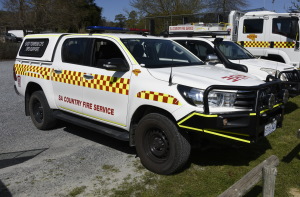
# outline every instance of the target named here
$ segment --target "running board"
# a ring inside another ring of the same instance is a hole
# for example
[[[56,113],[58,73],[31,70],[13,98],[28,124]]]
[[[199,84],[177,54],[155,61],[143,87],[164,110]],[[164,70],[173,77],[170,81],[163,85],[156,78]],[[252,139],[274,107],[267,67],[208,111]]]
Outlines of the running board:
[[[53,114],[56,118],[73,124],[89,129],[108,136],[115,138],[119,140],[125,141],[129,141],[129,132],[128,132],[125,130],[121,129],[108,125],[81,117],[65,112],[58,110],[57,110],[53,112]]]

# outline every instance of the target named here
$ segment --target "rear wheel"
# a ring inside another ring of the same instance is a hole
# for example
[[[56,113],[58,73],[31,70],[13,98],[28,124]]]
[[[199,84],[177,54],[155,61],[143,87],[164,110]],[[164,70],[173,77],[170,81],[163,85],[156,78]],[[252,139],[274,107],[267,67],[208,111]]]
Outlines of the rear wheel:
[[[31,96],[29,102],[29,110],[32,121],[37,128],[42,130],[46,130],[54,128],[56,125],[57,120],[55,118],[51,109],[50,108],[46,98],[43,92],[44,91],[35,91]]]
[[[144,167],[153,172],[160,174],[171,174],[179,170],[187,161],[189,157],[191,148],[187,134],[180,131],[175,123],[165,116],[159,114],[153,113],[145,116],[139,123],[137,127],[135,136],[136,148],[139,157]]]

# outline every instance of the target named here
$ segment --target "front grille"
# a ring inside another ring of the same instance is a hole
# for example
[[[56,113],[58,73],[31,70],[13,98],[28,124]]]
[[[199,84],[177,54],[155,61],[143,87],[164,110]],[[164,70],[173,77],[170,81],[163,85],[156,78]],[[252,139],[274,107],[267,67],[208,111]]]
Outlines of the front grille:
[[[269,108],[269,99],[273,94],[275,99],[274,102],[276,104],[282,102],[282,91],[279,85],[277,83],[276,85],[272,85],[266,86],[258,91],[259,90],[251,90],[241,91],[241,90],[237,92],[236,100],[234,104],[235,108],[256,110],[256,102],[258,102],[257,105],[257,110],[263,110]]]
[[[289,82],[300,82],[300,71],[298,70],[294,70],[292,71],[283,71],[281,74],[285,75],[286,77]]]
[[[256,91],[238,91],[236,96],[236,100],[234,104],[235,107],[238,108],[254,109],[255,108],[256,96]]]

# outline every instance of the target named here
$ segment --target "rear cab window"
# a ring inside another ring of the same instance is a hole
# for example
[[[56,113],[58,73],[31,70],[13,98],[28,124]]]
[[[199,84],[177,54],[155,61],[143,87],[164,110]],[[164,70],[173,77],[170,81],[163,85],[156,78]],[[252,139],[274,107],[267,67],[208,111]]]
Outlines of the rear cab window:
[[[19,55],[19,56],[32,57],[42,57],[44,54],[49,43],[49,39],[45,38],[41,38],[43,39],[26,39],[23,44],[20,50]]]
[[[62,61],[66,63],[76,64],[81,65],[89,66],[91,63],[91,46],[93,39],[89,38],[69,38],[65,40],[62,46],[61,53],[62,51]]]

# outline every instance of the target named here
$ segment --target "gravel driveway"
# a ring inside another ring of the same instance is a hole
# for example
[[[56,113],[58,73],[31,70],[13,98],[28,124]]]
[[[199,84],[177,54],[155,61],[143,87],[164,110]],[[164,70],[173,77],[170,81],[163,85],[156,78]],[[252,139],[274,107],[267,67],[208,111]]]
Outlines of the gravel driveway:
[[[13,61],[2,61],[0,64],[0,166],[0,197],[11,196],[35,196],[39,197],[44,196],[69,196],[71,191],[79,191],[79,196],[101,196],[106,192],[122,183],[124,180],[133,179],[143,172],[135,167],[139,160],[136,156],[135,149],[128,146],[128,143],[116,140],[82,128],[64,123],[57,129],[49,131],[41,131],[35,128],[30,118],[25,116],[24,109],[24,98],[16,94],[13,88],[14,83],[12,73]]]

